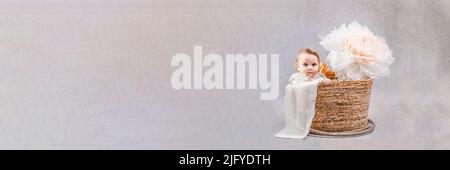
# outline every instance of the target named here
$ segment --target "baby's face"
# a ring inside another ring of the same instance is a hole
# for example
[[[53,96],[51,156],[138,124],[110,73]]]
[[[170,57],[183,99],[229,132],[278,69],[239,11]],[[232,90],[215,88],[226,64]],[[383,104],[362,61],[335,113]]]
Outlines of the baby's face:
[[[319,62],[316,56],[306,53],[300,53],[297,57],[297,70],[298,72],[306,74],[309,78],[313,78],[316,75],[319,70]]]

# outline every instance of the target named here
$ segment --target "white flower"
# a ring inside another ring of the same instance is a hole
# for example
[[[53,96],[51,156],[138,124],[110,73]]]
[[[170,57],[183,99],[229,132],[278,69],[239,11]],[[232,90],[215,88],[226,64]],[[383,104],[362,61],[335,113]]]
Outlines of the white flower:
[[[325,60],[330,67],[336,72],[338,79],[345,80],[357,80],[369,78],[375,78],[383,76],[387,76],[390,74],[388,66],[394,61],[391,50],[390,50],[383,37],[376,36],[367,28],[354,21],[347,26],[343,23],[338,29],[334,29],[331,33],[322,38],[322,40],[318,43],[323,46],[325,50],[329,51],[329,53]]]

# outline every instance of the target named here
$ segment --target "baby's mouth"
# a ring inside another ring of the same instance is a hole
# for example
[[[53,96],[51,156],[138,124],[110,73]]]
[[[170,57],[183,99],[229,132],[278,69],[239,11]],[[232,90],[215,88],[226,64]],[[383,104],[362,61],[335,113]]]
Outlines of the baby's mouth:
[[[307,72],[306,74],[308,78],[312,78],[314,75],[315,74],[311,72]]]

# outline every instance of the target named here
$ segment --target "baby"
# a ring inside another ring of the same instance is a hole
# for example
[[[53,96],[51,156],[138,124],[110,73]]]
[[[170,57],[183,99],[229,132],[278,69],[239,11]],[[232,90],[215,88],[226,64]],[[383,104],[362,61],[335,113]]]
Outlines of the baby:
[[[309,48],[303,48],[297,53],[295,67],[297,72],[290,76],[288,84],[285,89],[285,113],[286,121],[285,128],[275,135],[276,137],[285,138],[305,138],[309,132],[309,130],[315,111],[315,101],[317,93],[317,87],[319,83],[329,84],[331,80],[327,78],[321,73],[319,71],[320,59],[317,52]]]
[[[320,60],[319,55],[317,52],[312,49],[308,48],[305,48],[298,51],[295,64],[294,67],[296,68],[297,72],[290,76],[289,81],[290,84],[298,80],[304,80],[309,81],[320,80],[320,84],[321,83],[327,84],[331,82],[331,80],[325,77],[323,74],[319,73]]]

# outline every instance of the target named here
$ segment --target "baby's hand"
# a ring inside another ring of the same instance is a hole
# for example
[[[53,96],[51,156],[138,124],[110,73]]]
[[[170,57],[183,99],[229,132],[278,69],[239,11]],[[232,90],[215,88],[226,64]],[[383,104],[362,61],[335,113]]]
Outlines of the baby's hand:
[[[327,84],[331,83],[331,80],[326,78],[324,79],[319,83],[323,84]]]

